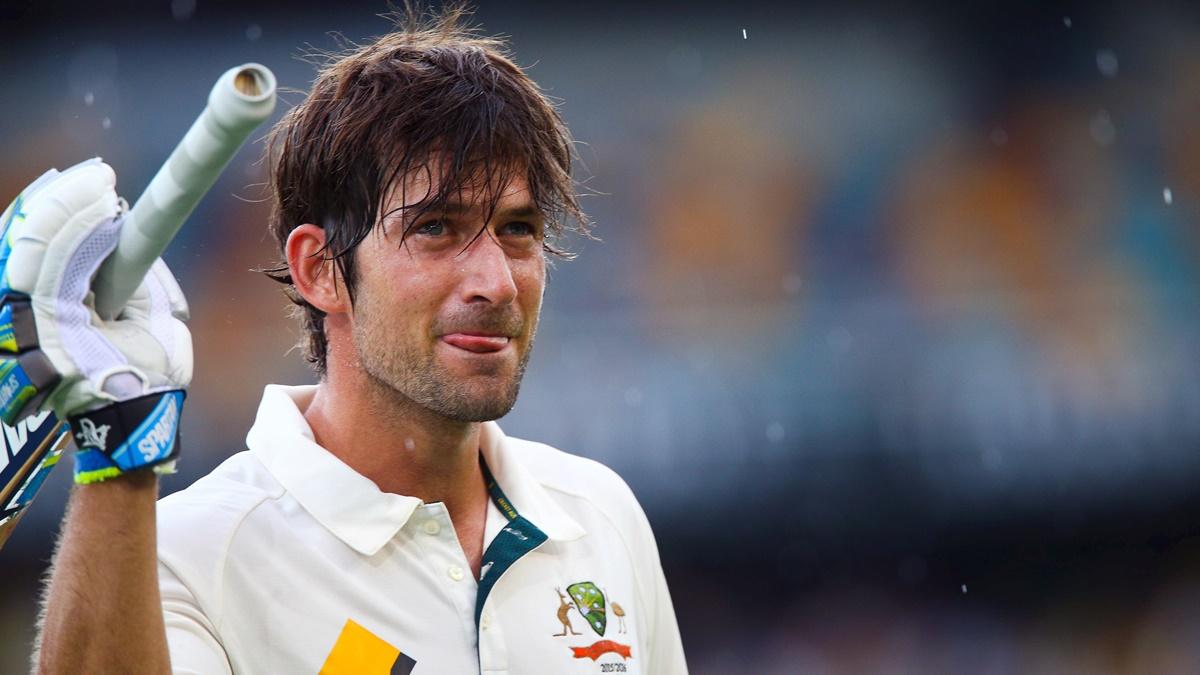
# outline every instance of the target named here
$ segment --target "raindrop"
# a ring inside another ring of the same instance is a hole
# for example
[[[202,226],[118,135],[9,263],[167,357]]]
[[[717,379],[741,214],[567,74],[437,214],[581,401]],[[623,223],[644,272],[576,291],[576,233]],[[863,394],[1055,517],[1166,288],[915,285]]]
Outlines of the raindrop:
[[[747,30],[748,29],[744,28],[742,30],[742,35],[744,40],[748,39],[747,34]]]
[[[102,121],[102,128],[106,129],[106,130],[111,128],[112,122],[109,117],[105,117]]]
[[[773,443],[778,443],[783,441],[785,437],[785,430],[782,424],[778,422],[771,422],[766,429],[766,436],[768,440]]]
[[[1173,202],[1173,195],[1172,190],[1168,187],[1164,187],[1163,192],[1163,199],[1166,205],[1171,205]]]
[[[84,99],[85,105],[90,106],[94,103],[95,98],[94,93],[89,91],[84,95]]]
[[[196,0],[171,0],[171,11],[174,18],[178,21],[186,21],[192,17],[196,8]]]
[[[1064,16],[1063,19],[1063,23],[1065,27],[1070,28],[1072,27],[1072,21],[1070,17],[1068,16]]]
[[[1108,111],[1101,110],[1092,117],[1089,126],[1089,131],[1095,142],[1102,146],[1108,146],[1115,140],[1116,130]]]
[[[1101,49],[1096,54],[1096,60],[1097,66],[1101,74],[1107,78],[1113,78],[1117,76],[1119,68],[1119,63],[1115,52],[1110,49]]]
[[[995,128],[990,135],[990,139],[993,144],[997,146],[1002,146],[1007,145],[1009,138],[1007,132],[1001,128]]]
[[[247,27],[245,32],[246,38],[250,41],[258,41],[262,36],[262,29],[260,25],[256,23],[252,23]]]
[[[415,444],[414,440],[410,437],[406,438],[403,443],[406,450],[411,451],[415,449]]]
[[[968,591],[966,583],[961,585],[961,590],[963,594],[966,594]]]

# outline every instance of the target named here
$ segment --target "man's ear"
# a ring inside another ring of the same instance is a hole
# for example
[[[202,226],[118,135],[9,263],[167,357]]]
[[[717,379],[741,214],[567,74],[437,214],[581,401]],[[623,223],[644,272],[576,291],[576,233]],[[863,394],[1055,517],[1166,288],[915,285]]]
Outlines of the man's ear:
[[[337,266],[333,259],[329,258],[325,249],[325,230],[313,224],[303,224],[290,231],[285,247],[285,254],[293,284],[297,292],[314,307],[328,314],[344,313],[350,310],[349,297]]]

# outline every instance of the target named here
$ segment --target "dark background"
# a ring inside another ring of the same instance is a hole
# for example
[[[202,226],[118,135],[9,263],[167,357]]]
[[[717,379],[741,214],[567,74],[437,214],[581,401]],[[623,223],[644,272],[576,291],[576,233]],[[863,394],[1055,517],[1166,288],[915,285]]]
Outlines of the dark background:
[[[1200,9],[1186,4],[782,3],[670,4],[485,3],[477,15],[488,32],[511,35],[516,58],[555,97],[578,139],[600,243],[571,241],[580,257],[553,270],[537,355],[506,431],[604,461],[629,480],[656,529],[693,673],[1200,672],[1200,376]],[[197,114],[215,77],[234,64],[254,60],[270,66],[284,86],[306,90],[314,67],[295,57],[308,48],[337,48],[332,30],[360,40],[388,29],[376,2],[5,3],[1,10],[0,193],[11,196],[45,169],[99,154],[116,167],[123,194],[133,199]],[[178,490],[240,448],[263,383],[309,381],[279,289],[248,269],[271,261],[257,143],[239,156],[166,255],[192,304],[197,368],[185,422],[185,461],[163,489]],[[62,512],[70,471],[60,470],[0,556],[0,672],[21,672],[28,660],[37,589]]]

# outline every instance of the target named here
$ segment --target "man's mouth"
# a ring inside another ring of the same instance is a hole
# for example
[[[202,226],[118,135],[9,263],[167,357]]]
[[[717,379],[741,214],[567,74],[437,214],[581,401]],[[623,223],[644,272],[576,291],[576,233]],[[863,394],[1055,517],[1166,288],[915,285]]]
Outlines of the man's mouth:
[[[442,335],[441,340],[454,347],[474,353],[490,353],[497,352],[503,349],[509,344],[510,340],[509,336],[483,333],[460,332]]]

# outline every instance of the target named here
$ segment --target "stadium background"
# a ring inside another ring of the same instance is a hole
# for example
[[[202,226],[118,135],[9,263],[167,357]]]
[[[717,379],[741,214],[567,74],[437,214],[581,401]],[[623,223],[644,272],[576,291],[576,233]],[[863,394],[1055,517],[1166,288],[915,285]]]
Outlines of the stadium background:
[[[693,673],[904,672],[1200,672],[1200,311],[1200,11],[1181,4],[910,5],[740,2],[727,4],[487,3],[478,14],[487,31],[511,35],[517,60],[556,98],[581,145],[600,243],[572,241],[581,258],[553,269],[542,331],[520,403],[503,424],[508,431],[603,461],[627,477],[656,528]],[[6,201],[42,170],[99,154],[117,168],[122,193],[134,198],[197,113],[215,76],[231,65],[255,59],[273,68],[283,86],[306,89],[314,69],[295,57],[307,47],[336,48],[331,30],[357,40],[387,30],[381,2],[7,2],[0,11],[3,112],[0,117],[0,193]],[[197,370],[184,424],[185,459],[163,490],[178,490],[240,448],[263,383],[311,380],[292,345],[296,336],[277,287],[249,269],[271,260],[257,146],[239,156],[166,255],[192,303]],[[22,672],[29,656],[37,588],[64,505],[69,471],[60,470],[0,556],[0,672]],[[555,628],[556,598],[547,598],[547,630]]]

